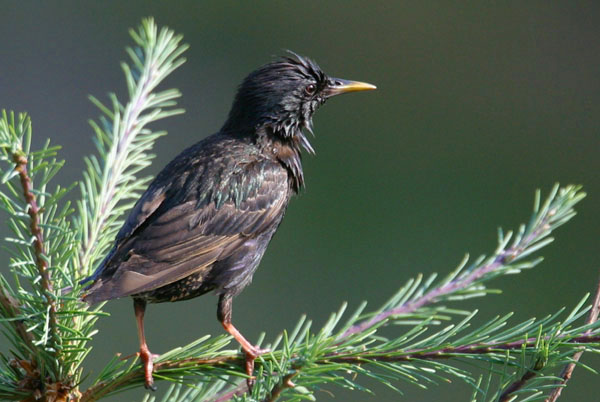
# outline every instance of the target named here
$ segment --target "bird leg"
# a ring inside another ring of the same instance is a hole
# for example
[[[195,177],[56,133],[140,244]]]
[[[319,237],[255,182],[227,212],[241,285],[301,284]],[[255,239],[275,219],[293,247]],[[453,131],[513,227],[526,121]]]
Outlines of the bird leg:
[[[144,332],[144,326],[143,322],[145,309],[146,305],[146,301],[142,299],[134,298],[134,310],[136,319],[140,348],[139,355],[143,364],[144,370],[145,388],[154,391],[156,391],[152,374],[153,370],[153,357],[155,356],[150,351],[147,345]]]
[[[218,319],[226,331],[236,339],[241,346],[246,356],[246,360],[245,364],[246,372],[249,377],[247,383],[249,390],[251,390],[256,378],[253,376],[254,364],[254,360],[259,356],[270,351],[269,349],[262,349],[250,343],[235,327],[231,322],[232,312],[232,297],[227,295],[221,295],[219,301],[217,315]]]

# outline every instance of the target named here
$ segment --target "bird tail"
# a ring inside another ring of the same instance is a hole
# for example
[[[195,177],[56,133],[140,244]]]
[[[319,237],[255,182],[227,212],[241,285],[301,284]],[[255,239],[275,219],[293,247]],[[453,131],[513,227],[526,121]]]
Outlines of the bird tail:
[[[88,303],[88,304],[93,305],[98,303],[109,299],[108,297],[104,298],[100,297],[99,292],[94,292],[94,290],[100,287],[103,282],[101,278],[101,274],[105,269],[108,262],[115,252],[114,247],[108,254],[101,262],[91,275],[79,281],[80,286],[81,285],[91,282],[87,286],[82,289],[82,293],[80,297],[81,300]]]
[[[93,283],[84,288],[80,297],[82,301],[87,303],[91,306],[110,299],[111,297],[104,292],[98,291],[103,283],[102,279],[98,279]]]

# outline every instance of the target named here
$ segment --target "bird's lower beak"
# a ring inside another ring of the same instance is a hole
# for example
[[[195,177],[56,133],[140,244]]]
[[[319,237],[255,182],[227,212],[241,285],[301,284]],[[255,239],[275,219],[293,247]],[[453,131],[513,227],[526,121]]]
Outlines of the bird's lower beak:
[[[341,79],[335,78],[331,78],[326,88],[324,89],[325,97],[329,98],[330,97],[341,94],[351,92],[370,90],[376,89],[376,86],[368,83]]]

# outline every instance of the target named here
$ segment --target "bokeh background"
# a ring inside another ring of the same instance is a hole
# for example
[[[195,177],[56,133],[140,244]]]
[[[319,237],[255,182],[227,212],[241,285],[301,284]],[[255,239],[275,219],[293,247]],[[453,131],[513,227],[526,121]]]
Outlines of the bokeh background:
[[[475,256],[495,249],[497,227],[514,228],[529,218],[535,188],[548,191],[554,182],[583,184],[589,195],[578,207],[579,215],[556,233],[557,241],[542,252],[546,261],[535,269],[491,283],[505,293],[459,304],[464,308],[478,308],[480,321],[513,310],[517,321],[574,306],[584,293],[593,291],[600,272],[599,242],[600,152],[600,8],[598,2],[413,2],[303,1],[225,2],[67,1],[21,2],[0,0],[0,107],[31,113],[37,143],[48,137],[62,146],[67,163],[58,180],[65,185],[81,178],[82,156],[94,152],[88,120],[99,113],[85,97],[90,93],[102,98],[111,90],[124,95],[125,84],[118,62],[126,58],[123,48],[131,43],[127,31],[147,15],[183,34],[190,45],[186,64],[169,78],[166,85],[181,89],[186,114],[155,125],[170,132],[157,145],[158,157],[148,173],[155,173],[185,147],[218,130],[227,115],[237,84],[253,69],[290,49],[315,59],[330,75],[376,83],[378,91],[335,98],[316,114],[314,145],[318,155],[303,160],[308,189],[294,200],[251,285],[234,303],[234,323],[252,340],[265,330],[269,339],[294,326],[301,314],[307,314],[319,326],[345,300],[354,308],[365,298],[373,308],[387,299],[403,282],[419,273],[447,272],[468,252]],[[151,349],[158,354],[203,335],[223,333],[215,317],[216,297],[209,295],[187,302],[149,306],[146,326]],[[116,352],[133,353],[138,347],[130,299],[107,303],[111,318],[102,318],[87,365],[94,373]],[[472,389],[457,379],[425,392],[408,384],[399,384],[405,393],[403,397],[383,387],[374,387],[375,396],[336,389],[318,393],[319,400],[378,401],[467,401]],[[598,378],[578,368],[563,397],[565,401],[598,401]],[[113,400],[141,400],[142,390],[116,396]],[[585,354],[583,362],[600,369],[599,360]]]

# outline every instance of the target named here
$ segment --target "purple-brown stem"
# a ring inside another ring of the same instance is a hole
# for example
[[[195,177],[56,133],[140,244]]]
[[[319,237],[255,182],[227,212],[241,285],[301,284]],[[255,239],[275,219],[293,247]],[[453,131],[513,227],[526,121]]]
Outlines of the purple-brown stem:
[[[457,280],[451,281],[439,287],[433,289],[416,299],[392,309],[387,310],[380,313],[370,319],[354,325],[347,329],[338,339],[341,340],[354,334],[362,332],[386,319],[391,316],[412,313],[424,306],[435,302],[441,297],[469,287],[471,284],[485,275],[498,269],[505,266],[516,259],[530,244],[534,239],[541,235],[543,231],[548,230],[548,220],[554,215],[550,211],[540,222],[534,231],[533,231],[524,239],[516,245],[498,254],[494,260],[474,270],[469,274]]]
[[[499,398],[499,402],[510,402],[512,399],[512,394],[522,388],[529,380],[533,378],[537,375],[536,371],[528,370],[520,379],[514,382],[506,388]]]
[[[583,348],[574,354],[571,362],[566,365],[561,374],[561,380],[556,383],[557,387],[552,392],[545,402],[555,402],[560,396],[563,389],[571,377],[577,363],[583,353]],[[600,280],[599,280],[592,308],[585,323],[587,324],[591,324],[597,321],[600,311]],[[588,330],[585,334],[588,334],[592,331]]]
[[[28,206],[27,212],[30,217],[30,230],[33,237],[33,245],[36,263],[37,268],[41,279],[41,285],[42,289],[48,309],[50,330],[52,339],[56,344],[57,331],[56,302],[53,293],[53,288],[47,262],[43,257],[45,253],[42,230],[39,225],[39,219],[40,209],[36,202],[36,198],[32,191],[32,184],[27,169],[27,159],[22,153],[13,153],[13,162],[16,164],[15,169],[18,173],[23,191],[24,198]],[[56,354],[58,350],[56,346],[53,348]]]
[[[373,361],[394,362],[418,360],[430,360],[445,359],[453,357],[459,357],[462,355],[473,355],[504,351],[519,350],[523,347],[530,348],[535,348],[539,339],[535,337],[532,337],[522,340],[505,343],[479,343],[454,347],[448,347],[436,350],[424,349],[418,349],[398,351],[399,355],[393,355],[397,352],[392,351],[388,351],[383,354],[374,354],[366,353],[355,356],[338,356],[334,353],[324,356],[322,364],[333,362],[360,363],[364,363],[370,360]],[[590,334],[572,338],[565,343],[576,344],[581,344],[596,343],[600,342],[600,335],[591,336]],[[547,336],[544,340],[551,340]]]
[[[272,389],[269,395],[265,398],[263,402],[275,402],[279,397],[285,389],[292,388],[296,385],[291,381],[295,376],[299,374],[299,370],[294,372],[283,377],[282,381]]]

